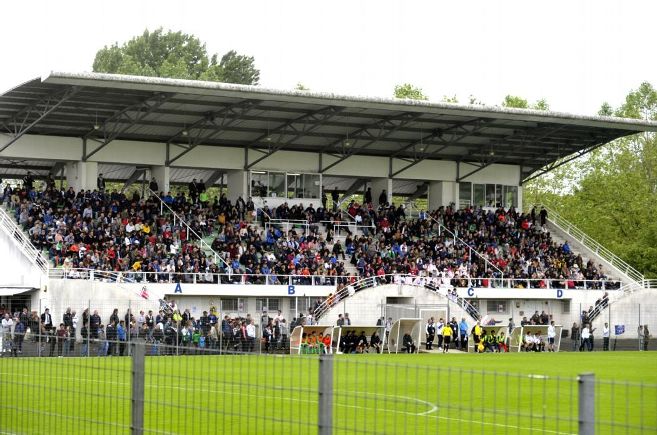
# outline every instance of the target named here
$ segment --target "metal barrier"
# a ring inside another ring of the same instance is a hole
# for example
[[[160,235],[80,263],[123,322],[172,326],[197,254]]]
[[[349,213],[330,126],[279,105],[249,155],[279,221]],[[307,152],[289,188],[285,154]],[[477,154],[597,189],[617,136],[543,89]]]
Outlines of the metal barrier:
[[[601,244],[589,236],[577,227],[558,214],[557,212],[543,204],[537,204],[536,207],[543,207],[548,213],[548,221],[599,256],[618,269],[623,273],[635,281],[641,282],[645,279],[641,273]]]
[[[216,265],[218,260],[229,270],[230,266],[223,257],[212,249],[211,245],[204,241],[202,237],[195,231],[191,228],[189,224],[168,205],[163,199],[159,197],[157,193],[148,188],[149,193],[160,201],[160,214],[164,216],[164,210],[165,208],[172,214],[174,227],[178,222],[187,229],[187,240],[189,240],[189,235],[190,233],[194,235],[202,248],[209,250],[213,255],[215,263]]]
[[[176,355],[170,345],[139,341],[123,346],[124,356],[120,356],[122,341],[104,339],[97,344],[119,353],[111,357],[69,358],[0,358],[0,373],[8,392],[0,403],[0,418],[3,433],[87,433],[102,432],[178,434],[203,433],[287,433],[310,434],[356,433],[369,434],[499,433],[526,434],[656,433],[657,429],[657,384],[600,378],[589,373],[560,375],[546,367],[527,367],[523,374],[475,368],[483,357],[468,354],[459,367],[447,357],[429,356],[433,364],[427,364],[416,355],[398,355],[394,359],[363,355],[316,355],[280,356],[234,353],[192,345],[189,353]]]
[[[4,209],[0,206],[0,227],[19,248],[21,251],[31,263],[41,270],[42,274],[48,274],[49,266],[50,266],[48,261],[37,248],[33,245],[28,237],[25,233],[14,221]]]

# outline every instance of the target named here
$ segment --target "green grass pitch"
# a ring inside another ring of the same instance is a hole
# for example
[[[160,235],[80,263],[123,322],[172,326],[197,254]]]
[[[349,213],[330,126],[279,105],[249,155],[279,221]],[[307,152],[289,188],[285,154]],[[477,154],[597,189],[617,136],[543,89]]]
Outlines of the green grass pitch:
[[[333,433],[435,434],[440,433],[523,434],[528,433],[570,434],[578,432],[578,374],[588,372],[596,374],[596,433],[657,434],[657,354],[650,352],[589,353],[400,355],[339,355],[334,357]],[[282,356],[236,355],[232,356],[175,356],[146,358],[145,393],[145,433],[164,433],[305,434],[317,432],[319,362],[317,356]],[[131,360],[127,358],[2,358],[0,362],[0,378],[4,393],[0,399],[0,434],[23,434],[130,433]]]

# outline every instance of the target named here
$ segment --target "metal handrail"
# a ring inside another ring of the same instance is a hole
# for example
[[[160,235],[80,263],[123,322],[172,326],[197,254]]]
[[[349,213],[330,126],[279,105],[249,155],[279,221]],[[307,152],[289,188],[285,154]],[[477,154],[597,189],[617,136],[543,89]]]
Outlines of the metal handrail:
[[[50,268],[48,275],[50,279],[74,279],[130,283],[139,283],[148,282],[148,276],[154,277],[157,284],[162,276],[166,276],[165,283],[185,282],[185,278],[190,277],[193,284],[212,283],[216,277],[218,283],[222,285],[222,278],[228,280],[230,284],[271,285],[278,281],[280,285],[336,286],[338,280],[349,282],[355,281],[356,277],[352,275],[308,275],[255,274],[187,272],[170,272],[118,271],[109,271],[97,269],[81,268],[63,268]],[[249,280],[253,278],[264,278],[264,283],[254,283]],[[310,280],[309,284],[298,283],[301,280]]]
[[[32,243],[23,231],[14,221],[4,209],[0,206],[0,225],[2,229],[14,242],[33,265],[40,269],[42,273],[47,275],[50,267],[49,262]]]
[[[544,207],[548,213],[548,220],[559,229],[586,247],[599,256],[633,280],[637,282],[644,282],[644,275],[634,268],[611,251],[585,233],[573,224],[558,214],[557,212],[543,204],[537,204],[536,207]]]
[[[576,281],[569,279],[532,279],[510,278],[497,279],[491,278],[474,278],[466,277],[467,285],[456,288],[494,288],[505,289],[516,288],[520,286],[544,290],[556,289],[573,290],[620,291],[623,287],[622,281],[610,280],[586,280]],[[332,307],[352,294],[365,289],[387,284],[400,284],[421,286],[436,291],[440,290],[439,281],[440,277],[398,274],[386,274],[384,275],[364,278],[344,287],[333,294],[319,305],[314,313],[315,318],[319,319]],[[470,302],[458,296],[454,302],[466,310]],[[556,286],[555,282],[564,283]],[[455,288],[451,286],[441,288]],[[475,318],[475,314],[469,313]],[[569,282],[573,284],[571,288]],[[449,300],[449,295],[445,295]]]
[[[395,280],[401,280],[418,285],[437,285],[439,281],[447,278],[434,276],[399,274],[389,274],[358,279],[356,275],[313,275],[283,274],[268,274],[185,272],[169,272],[165,271],[157,272],[133,271],[110,271],[98,269],[61,267],[49,269],[48,277],[55,279],[82,279],[105,280],[125,282],[141,282],[150,275],[157,277],[168,276],[167,282],[177,282],[177,278],[186,277],[191,277],[195,283],[204,283],[208,277],[228,278],[234,283],[241,283],[255,285],[262,285],[249,282],[249,278],[265,278],[263,285],[269,285],[274,277],[283,285],[299,284],[297,280],[307,279],[311,281],[310,285],[331,285],[329,284],[317,284],[317,281],[340,280],[356,287],[366,284],[368,280],[380,280],[384,277],[389,277]],[[463,277],[467,281],[465,286],[456,286],[460,288],[514,288],[523,287],[549,290],[558,288],[572,290],[603,290],[608,291],[627,290],[628,285],[619,280],[588,280],[556,279],[545,278],[539,279],[511,278],[487,278]],[[568,281],[573,283],[573,287],[569,287]],[[564,283],[556,285],[557,281]],[[284,283],[280,278],[285,278]]]
[[[486,257],[473,248],[453,232],[443,225],[437,220],[429,214],[428,217],[433,222],[438,224],[439,236],[440,236],[441,230],[444,230],[454,238],[454,240],[466,246],[470,251],[470,253],[475,253],[477,256],[485,261],[487,267],[489,266],[496,270],[500,274],[500,278],[504,277],[503,271],[496,266]],[[471,258],[471,255],[468,257]]]
[[[310,232],[310,224],[308,220],[302,219],[274,219],[270,218],[264,223],[265,230],[267,230],[272,226],[285,226],[285,231],[287,232],[291,230],[295,226],[300,226],[305,228],[306,235]]]
[[[178,219],[180,223],[184,225],[188,229],[187,238],[191,232],[199,241],[201,246],[209,250],[213,253],[215,264],[217,263],[217,259],[221,260],[225,267],[230,271],[230,266],[223,257],[216,252],[208,243],[204,241],[202,237],[191,228],[183,218],[179,215],[167,204],[163,200],[157,193],[153,191],[149,188],[147,188],[150,194],[155,197],[160,201],[160,214],[163,215],[163,206],[167,208],[174,217]],[[174,224],[175,226],[175,219]]]

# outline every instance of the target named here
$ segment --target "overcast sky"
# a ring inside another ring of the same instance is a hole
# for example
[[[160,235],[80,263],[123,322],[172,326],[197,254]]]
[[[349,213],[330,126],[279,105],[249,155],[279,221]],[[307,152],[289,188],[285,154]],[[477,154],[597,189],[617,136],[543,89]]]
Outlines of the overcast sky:
[[[51,70],[71,72],[90,71],[96,50],[109,43],[125,41],[147,29],[164,28],[192,33],[205,41],[209,52],[222,54],[231,49],[254,56],[261,73],[261,86],[288,89],[300,82],[313,90],[355,95],[391,96],[395,84],[408,82],[420,87],[433,100],[441,100],[444,95],[457,95],[463,103],[471,94],[489,105],[499,104],[506,94],[520,95],[532,101],[546,97],[553,110],[594,115],[604,100],[617,107],[628,92],[646,80],[657,86],[656,29],[657,1],[611,0],[566,0],[536,1],[520,0],[424,1],[354,0],[329,2],[257,0],[217,1],[50,1],[15,0],[2,3],[0,93]]]

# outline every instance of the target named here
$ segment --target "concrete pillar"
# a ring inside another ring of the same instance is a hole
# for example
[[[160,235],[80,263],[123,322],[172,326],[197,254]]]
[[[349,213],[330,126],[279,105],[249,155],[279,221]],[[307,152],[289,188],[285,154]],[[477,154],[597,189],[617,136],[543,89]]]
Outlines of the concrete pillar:
[[[158,185],[159,190],[166,195],[170,189],[170,167],[166,166],[151,166],[151,177],[154,177]],[[161,192],[155,192],[158,194]],[[148,181],[150,182],[150,178]]]
[[[458,183],[449,181],[435,181],[430,183],[429,188],[428,198],[429,210],[433,211],[442,206],[446,207],[450,205],[450,203],[457,203],[458,193]]]
[[[380,195],[383,190],[386,190],[387,198],[387,203],[392,203],[393,189],[393,180],[389,178],[375,178],[370,180],[369,186],[371,187],[372,195],[372,199],[375,207],[379,204],[378,200]]]
[[[518,205],[517,210],[522,211],[523,209],[523,186],[521,185],[519,186],[518,187],[518,199],[517,197]]]
[[[70,162],[66,164],[66,178],[69,187],[73,187],[76,192],[83,190],[92,190],[97,189],[98,163],[96,162],[84,162],[80,161],[78,162]]]
[[[248,171],[240,170],[229,170],[227,173],[227,196],[230,201],[234,204],[240,195],[246,201],[249,196],[248,181]]]

